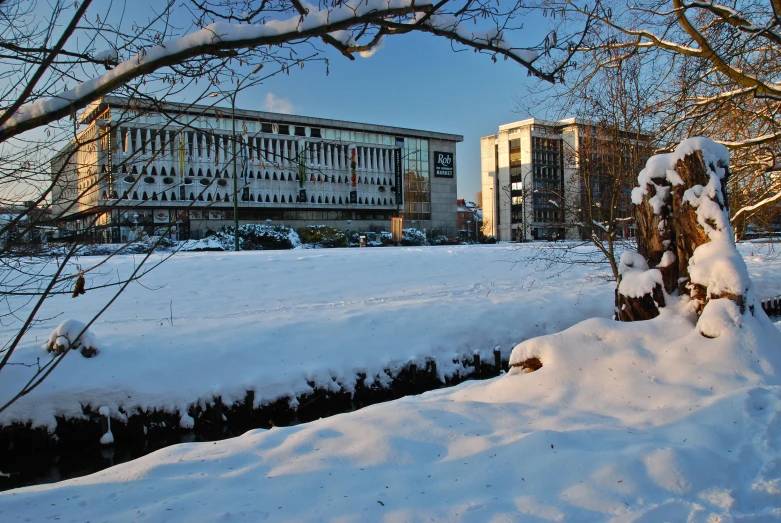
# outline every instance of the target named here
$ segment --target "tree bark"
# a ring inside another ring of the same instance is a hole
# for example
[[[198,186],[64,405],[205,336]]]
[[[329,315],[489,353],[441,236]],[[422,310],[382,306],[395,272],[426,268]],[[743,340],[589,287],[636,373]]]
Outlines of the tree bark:
[[[654,195],[646,194],[641,205],[635,206],[634,210],[636,224],[637,250],[648,262],[649,267],[657,267],[661,261],[665,251],[676,253],[676,236],[673,230],[673,223],[670,218],[673,214],[673,208],[668,195],[659,215],[655,214],[653,208],[648,202],[656,193],[664,190],[671,191],[671,184],[665,179],[654,180],[656,186],[649,189],[654,191]],[[663,277],[665,291],[670,294],[677,289],[680,270],[676,263],[660,269]]]

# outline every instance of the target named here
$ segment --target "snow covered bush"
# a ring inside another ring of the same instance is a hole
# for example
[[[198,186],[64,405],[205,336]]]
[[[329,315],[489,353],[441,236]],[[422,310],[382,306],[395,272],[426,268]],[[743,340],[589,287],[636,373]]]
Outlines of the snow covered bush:
[[[97,339],[86,327],[85,323],[75,320],[65,320],[50,334],[47,342],[44,347],[50,352],[57,354],[62,354],[70,350],[79,350],[83,356],[89,358],[97,354],[99,350]]]
[[[422,231],[414,228],[408,228],[402,230],[402,245],[407,246],[416,246],[425,245],[426,241],[426,238]]]
[[[291,249],[301,244],[299,236],[292,228],[281,225],[253,224],[239,225],[239,241],[241,250],[278,250]],[[213,235],[226,251],[234,249],[234,226],[225,226]]]
[[[302,244],[325,248],[348,247],[347,234],[339,229],[324,225],[311,225],[297,230],[298,235]]]
[[[484,236],[486,237],[482,238],[481,243],[488,244],[496,244],[498,239],[494,236]]]
[[[125,244],[106,243],[104,244],[88,244],[80,246],[78,252],[78,256],[107,256],[117,254],[121,255],[126,254],[146,254],[153,250],[164,252],[172,250],[177,243],[166,237],[152,236]],[[51,254],[60,254],[65,252],[69,249],[69,245],[60,243],[51,243],[48,248]]]
[[[460,242],[460,238],[456,237],[450,237],[442,231],[436,229],[431,231],[431,234],[429,238],[429,243],[432,245],[458,245]]]
[[[212,251],[221,251],[225,250],[221,244],[214,235],[200,240],[188,240],[181,243],[179,250],[185,252]]]

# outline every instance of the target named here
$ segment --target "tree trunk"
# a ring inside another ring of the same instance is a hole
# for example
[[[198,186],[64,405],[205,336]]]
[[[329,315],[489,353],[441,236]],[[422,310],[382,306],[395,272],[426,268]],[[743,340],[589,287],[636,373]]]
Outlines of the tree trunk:
[[[686,156],[676,164],[675,170],[682,179],[684,183],[673,188],[672,195],[672,206],[674,210],[671,217],[672,228],[675,232],[677,255],[677,263],[679,278],[677,285],[678,295],[690,294],[695,299],[702,299],[698,290],[689,288],[689,262],[696,248],[710,240],[707,234],[698,222],[697,209],[683,201],[684,192],[689,188],[699,185],[706,186],[710,180],[701,150]],[[726,175],[722,182],[722,189],[726,186]],[[726,202],[726,194],[722,194],[724,201]]]
[[[673,231],[673,224],[670,218],[673,213],[673,208],[669,199],[669,193],[672,188],[670,182],[665,179],[656,180],[656,186],[649,189],[655,193],[652,195],[646,194],[642,204],[634,207],[636,225],[637,247],[638,253],[647,259],[649,267],[658,267],[666,251],[676,252],[676,236]],[[662,273],[665,291],[672,294],[678,287],[678,280],[680,272],[678,265],[672,264],[659,269]],[[653,208],[649,203],[650,199],[665,191],[667,194],[665,203],[662,207],[659,214],[655,214]]]

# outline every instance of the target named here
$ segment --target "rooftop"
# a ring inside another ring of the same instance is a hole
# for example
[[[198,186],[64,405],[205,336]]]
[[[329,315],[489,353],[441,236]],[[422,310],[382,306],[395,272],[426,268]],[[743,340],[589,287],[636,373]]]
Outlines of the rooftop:
[[[237,119],[247,119],[284,124],[368,132],[407,137],[424,138],[456,142],[463,142],[464,138],[460,135],[390,126],[285,114],[236,108],[236,115]],[[199,105],[171,102],[161,102],[155,103],[151,101],[133,100],[123,97],[107,96],[98,100],[86,108],[79,118],[81,124],[91,123],[106,107],[113,106],[125,107],[141,112],[157,113],[164,112],[187,114],[195,116],[215,116],[218,111],[224,118],[226,108],[214,105]]]

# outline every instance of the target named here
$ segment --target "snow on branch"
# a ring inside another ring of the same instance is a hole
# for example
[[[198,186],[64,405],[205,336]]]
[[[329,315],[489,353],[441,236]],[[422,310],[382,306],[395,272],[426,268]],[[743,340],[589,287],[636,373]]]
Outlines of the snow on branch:
[[[97,78],[82,83],[72,89],[19,108],[0,128],[0,141],[72,114],[97,99],[133,79],[170,65],[177,64],[196,57],[222,51],[266,45],[276,46],[296,40],[300,40],[348,29],[361,24],[375,24],[379,21],[433,9],[431,0],[362,0],[345,3],[330,9],[319,9],[308,5],[308,14],[295,16],[282,20],[271,20],[263,24],[235,24],[216,22],[183,37],[141,50],[138,54]]]
[[[101,76],[81,83],[74,88],[24,106],[11,108],[2,118],[6,121],[0,126],[0,142],[23,132],[73,114],[98,98],[143,75],[198,57],[214,55],[237,49],[291,44],[311,38],[320,38],[352,59],[352,53],[366,51],[377,45],[383,35],[407,33],[413,31],[426,32],[445,37],[477,50],[489,52],[515,61],[529,70],[530,74],[553,82],[555,77],[536,69],[531,63],[539,57],[536,51],[511,46],[496,19],[497,27],[484,31],[467,30],[459,17],[467,10],[470,2],[455,15],[441,12],[450,1],[442,0],[435,4],[430,0],[351,0],[334,7],[323,9],[295,0],[296,14],[290,18],[270,20],[261,24],[236,24],[225,22],[216,22],[185,36],[143,49],[132,58],[121,63]],[[370,43],[359,46],[357,40],[364,35],[370,36]],[[356,27],[361,28],[357,37],[352,34]],[[373,37],[366,32],[369,27],[374,28]]]
[[[781,200],[781,191],[775,194],[760,201],[752,205],[747,206],[743,207],[736,212],[730,219],[731,222],[735,222],[742,214],[750,212],[756,210],[774,202]]]

